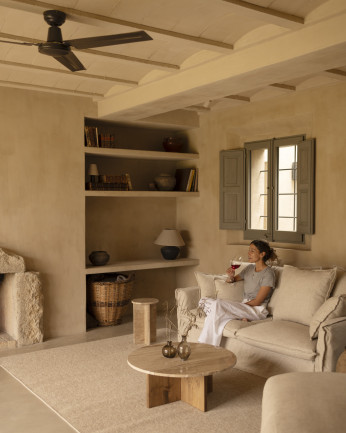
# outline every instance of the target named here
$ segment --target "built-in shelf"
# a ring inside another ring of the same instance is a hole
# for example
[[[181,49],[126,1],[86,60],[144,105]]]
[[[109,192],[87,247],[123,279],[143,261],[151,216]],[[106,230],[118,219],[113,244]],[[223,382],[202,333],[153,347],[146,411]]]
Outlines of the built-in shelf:
[[[86,274],[95,274],[117,272],[144,270],[154,269],[169,268],[190,266],[194,266],[199,264],[199,259],[182,258],[174,260],[154,259],[141,260],[129,261],[120,261],[116,263],[104,265],[105,266],[97,266],[87,265],[85,271]]]
[[[199,158],[199,155],[194,153],[181,153],[158,151],[137,150],[129,149],[107,148],[88,147],[84,147],[85,155],[94,156],[111,157],[115,158],[138,159],[161,160],[173,161],[190,160],[195,160]]]
[[[193,192],[171,191],[104,191],[92,190],[88,190],[84,192],[86,197],[122,197],[122,198],[126,197],[141,198],[139,197],[156,198],[165,197],[169,198],[188,197],[199,197],[199,192]]]

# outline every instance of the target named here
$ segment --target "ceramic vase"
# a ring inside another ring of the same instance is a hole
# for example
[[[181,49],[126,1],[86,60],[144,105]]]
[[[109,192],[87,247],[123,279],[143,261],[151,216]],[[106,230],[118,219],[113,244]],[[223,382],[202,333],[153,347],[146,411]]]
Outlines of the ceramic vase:
[[[183,144],[181,140],[176,137],[166,137],[163,141],[163,146],[166,152],[180,152]]]
[[[189,357],[191,353],[191,347],[187,341],[187,337],[186,335],[182,335],[182,339],[178,346],[177,347],[177,351],[180,358],[184,361],[186,361]]]
[[[172,341],[167,341],[167,343],[166,345],[162,347],[162,353],[164,357],[170,358],[174,358],[176,355],[176,348],[173,346]]]
[[[174,176],[167,174],[163,173],[158,176],[156,176],[154,180],[158,190],[163,191],[171,191],[175,188],[176,180]]]
[[[105,251],[94,251],[89,255],[89,259],[91,263],[95,266],[102,266],[109,262],[110,257],[108,253]]]

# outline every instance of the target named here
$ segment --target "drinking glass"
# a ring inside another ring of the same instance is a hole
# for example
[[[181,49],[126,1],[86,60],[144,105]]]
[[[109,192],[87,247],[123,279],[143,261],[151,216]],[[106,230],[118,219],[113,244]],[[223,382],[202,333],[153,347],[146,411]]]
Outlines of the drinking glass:
[[[234,270],[238,269],[241,265],[243,260],[242,261],[242,257],[234,257],[230,262],[231,268]]]

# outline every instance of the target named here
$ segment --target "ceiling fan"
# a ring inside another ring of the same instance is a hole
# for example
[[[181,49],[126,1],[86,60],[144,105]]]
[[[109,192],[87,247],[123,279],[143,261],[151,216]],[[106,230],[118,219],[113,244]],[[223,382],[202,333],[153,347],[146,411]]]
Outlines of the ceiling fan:
[[[85,49],[144,41],[153,39],[145,32],[141,31],[121,34],[92,37],[68,40],[63,41],[60,26],[65,22],[66,16],[64,12],[56,10],[48,10],[43,13],[44,19],[49,26],[48,33],[47,42],[40,43],[18,42],[0,40],[0,42],[21,45],[37,46],[40,53],[54,57],[59,62],[73,72],[86,69],[83,65],[71,50],[71,47],[78,49]]]

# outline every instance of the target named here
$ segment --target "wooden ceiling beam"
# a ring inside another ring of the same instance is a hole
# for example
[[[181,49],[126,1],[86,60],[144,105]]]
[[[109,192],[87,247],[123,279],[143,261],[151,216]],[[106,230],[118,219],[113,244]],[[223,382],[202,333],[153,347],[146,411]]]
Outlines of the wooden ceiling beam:
[[[74,90],[56,87],[48,86],[19,82],[7,80],[0,80],[0,86],[7,87],[11,87],[34,90],[42,91],[46,91],[52,93],[59,93],[72,95],[77,96],[91,97],[96,98],[101,98],[105,96],[99,93],[82,91],[78,90]]]
[[[269,87],[273,87],[278,88],[285,91],[289,93],[292,92],[296,91],[296,87],[291,85],[289,85],[282,83],[274,83],[269,85],[271,86]]]
[[[229,50],[233,50],[233,45],[210,39],[198,37],[168,30],[143,24],[102,15],[75,9],[35,0],[16,0],[6,1],[0,1],[0,3],[6,6],[19,9],[30,10],[34,12],[38,10],[41,14],[43,10],[56,9],[64,12],[69,16],[84,20],[83,22],[86,23],[100,22],[119,25],[146,31],[179,39],[191,41],[196,43],[217,48]]]
[[[346,79],[346,72],[342,70],[338,69],[331,69],[324,71],[321,73],[325,76],[342,81],[345,81]]]
[[[222,99],[230,99],[235,100],[241,102],[246,102],[246,103],[250,102],[250,98],[245,96],[237,95],[230,95],[226,96]]]
[[[10,61],[0,60],[0,65],[10,66],[16,68],[35,70],[40,71],[52,72],[60,74],[77,76],[82,78],[98,80],[103,81],[109,81],[122,84],[128,85],[134,87],[138,85],[138,82],[134,81],[111,77],[85,73],[83,72],[74,72],[67,70],[45,67],[31,64],[27,64],[16,62]]]
[[[223,0],[231,5],[231,9],[236,13],[246,16],[253,19],[257,19],[263,21],[267,23],[294,30],[301,28],[304,24],[304,18],[272,9],[264,7],[240,0]]]

